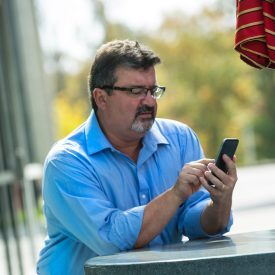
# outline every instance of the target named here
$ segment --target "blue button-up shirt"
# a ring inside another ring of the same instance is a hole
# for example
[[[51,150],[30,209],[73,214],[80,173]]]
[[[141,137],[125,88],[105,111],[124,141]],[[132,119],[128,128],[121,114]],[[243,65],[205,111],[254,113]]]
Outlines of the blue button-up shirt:
[[[48,237],[40,254],[37,269],[39,274],[59,274],[73,275],[84,274],[84,262],[93,256],[110,254],[133,248],[141,228],[144,210],[147,203],[174,185],[183,166],[187,163],[202,158],[203,154],[201,146],[195,133],[188,127],[181,123],[169,120],[157,119],[142,141],[143,145],[136,164],[128,157],[113,147],[103,133],[93,112],[88,120],[70,135],[54,145],[46,160],[43,187],[44,211],[47,221]],[[203,230],[200,223],[200,216],[205,207],[209,202],[209,193],[202,187],[183,204],[161,233],[152,240],[149,245],[166,244],[181,241],[183,234],[191,239],[208,236]],[[231,217],[228,226],[222,233],[228,231],[232,221]]]

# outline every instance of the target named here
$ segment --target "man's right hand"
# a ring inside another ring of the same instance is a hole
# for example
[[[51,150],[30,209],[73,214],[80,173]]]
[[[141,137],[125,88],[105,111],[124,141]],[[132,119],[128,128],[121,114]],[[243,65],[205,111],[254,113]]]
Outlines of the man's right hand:
[[[180,173],[176,183],[172,189],[181,202],[182,203],[190,196],[194,193],[198,191],[201,186],[201,184],[200,177],[204,177],[204,173],[208,170],[207,166],[209,163],[213,163],[216,161],[213,159],[202,159],[200,160],[188,163],[183,167]]]
[[[204,176],[204,172],[208,170],[207,165],[215,160],[209,159],[203,159],[198,161],[197,161],[186,164],[181,171],[176,183],[172,188],[168,190],[156,197],[147,204],[144,210],[144,213],[142,225],[140,232],[134,247],[137,248],[143,247],[159,234],[168,223],[176,212],[178,208],[186,199],[200,188],[201,184],[199,178]]]

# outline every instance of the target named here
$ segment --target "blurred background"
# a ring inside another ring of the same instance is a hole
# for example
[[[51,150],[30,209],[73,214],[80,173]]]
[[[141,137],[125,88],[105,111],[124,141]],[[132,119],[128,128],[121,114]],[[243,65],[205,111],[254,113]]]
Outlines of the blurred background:
[[[138,0],[57,0],[0,0],[0,259],[0,274],[35,274],[35,264],[45,236],[45,223],[42,211],[41,186],[43,163],[47,153],[53,143],[66,135],[86,119],[91,110],[88,99],[87,86],[87,76],[97,47],[103,43],[112,39],[132,39],[140,41],[148,45],[162,57],[162,64],[157,68],[158,82],[167,88],[167,92],[159,101],[158,116],[179,120],[191,126],[199,136],[207,157],[214,158],[217,150],[224,137],[237,137],[241,140],[237,151],[239,180],[235,190],[233,203],[235,219],[231,234],[242,232],[275,228],[275,122],[275,75],[273,70],[258,70],[249,66],[239,59],[239,55],[234,49],[236,1],[200,0],[195,1],[181,0],[158,1]]]

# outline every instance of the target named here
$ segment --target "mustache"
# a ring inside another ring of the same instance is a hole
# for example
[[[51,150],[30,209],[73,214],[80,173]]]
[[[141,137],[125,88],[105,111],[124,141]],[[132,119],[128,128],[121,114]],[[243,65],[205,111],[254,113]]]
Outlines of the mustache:
[[[153,116],[155,109],[156,108],[145,105],[141,105],[143,106],[139,107],[136,113],[136,117],[144,113],[152,113]]]

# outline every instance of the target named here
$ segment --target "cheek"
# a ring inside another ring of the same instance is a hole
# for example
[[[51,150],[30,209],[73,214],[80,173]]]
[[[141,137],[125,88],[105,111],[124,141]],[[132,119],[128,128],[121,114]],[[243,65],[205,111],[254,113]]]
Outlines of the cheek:
[[[136,113],[138,109],[139,105],[139,103],[135,102],[128,101],[130,102],[126,102],[125,105],[124,103],[122,107],[125,113],[126,113],[130,116],[135,116]]]
[[[136,113],[138,108],[138,104],[131,102],[120,102],[120,104],[116,104],[112,110],[112,114],[109,115],[115,119],[116,117],[116,120],[123,121],[125,122],[125,125],[131,124],[135,118]]]

